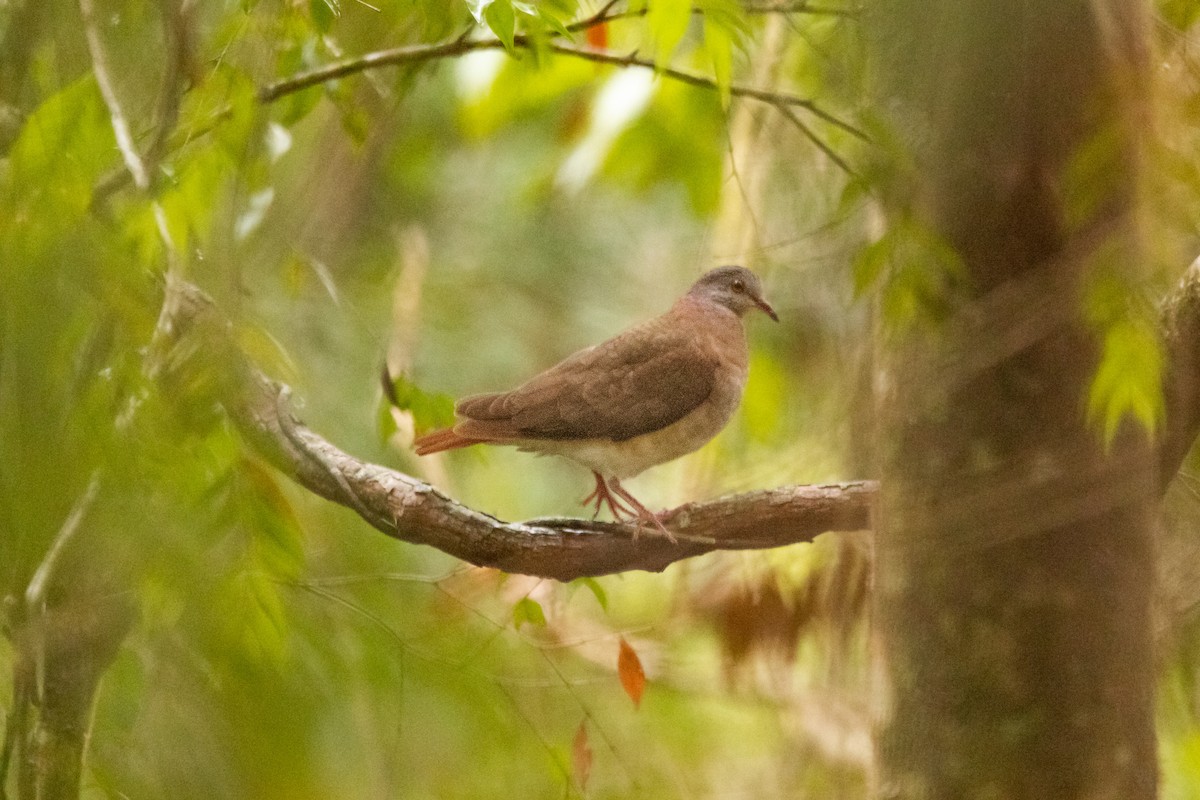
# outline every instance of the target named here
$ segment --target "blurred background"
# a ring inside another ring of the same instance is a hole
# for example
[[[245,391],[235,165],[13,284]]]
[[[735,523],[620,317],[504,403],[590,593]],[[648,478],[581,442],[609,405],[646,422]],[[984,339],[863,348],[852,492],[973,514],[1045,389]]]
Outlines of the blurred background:
[[[201,286],[231,320],[237,342],[266,372],[292,386],[304,422],[348,452],[429,480],[465,504],[505,519],[578,514],[592,478],[567,462],[483,447],[418,460],[409,450],[413,434],[445,422],[452,397],[510,387],[572,352],[664,310],[707,268],[736,262],[760,272],[782,324],[749,319],[752,363],[745,401],[728,429],[698,453],[634,479],[629,487],[652,508],[757,488],[869,478],[871,302],[857,295],[852,266],[880,226],[863,186],[870,110],[860,106],[864,66],[857,4],[634,3],[389,0],[205,3],[13,0],[0,5],[0,575],[6,618],[0,672],[8,789],[20,798],[31,719],[56,713],[31,701],[49,686],[69,686],[85,749],[83,797],[575,797],[864,798],[871,754],[866,628],[869,538],[851,533],[764,553],[711,554],[667,569],[564,584],[489,571],[381,535],[348,511],[306,493],[264,463],[235,431],[219,404],[224,362],[199,356],[177,371],[163,366],[153,345],[168,271]],[[1160,2],[1156,38],[1172,121],[1164,127],[1178,181],[1195,183],[1200,31],[1192,2]],[[1171,618],[1163,707],[1165,797],[1200,797],[1200,731],[1187,598]],[[260,90],[312,68],[377,50],[453,40],[511,44],[369,70],[262,100]],[[546,49],[551,40],[704,75],[707,85]],[[623,691],[617,665],[622,638],[635,650],[649,681],[639,706]],[[1179,251],[1195,244],[1200,204],[1173,203]],[[379,386],[385,364],[403,406],[391,407]],[[776,92],[769,103],[735,94],[736,85]],[[810,98],[822,113],[779,99]]]

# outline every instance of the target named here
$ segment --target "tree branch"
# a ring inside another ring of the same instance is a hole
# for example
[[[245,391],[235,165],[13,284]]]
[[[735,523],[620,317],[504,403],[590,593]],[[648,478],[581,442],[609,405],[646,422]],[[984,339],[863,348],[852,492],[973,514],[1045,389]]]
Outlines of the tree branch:
[[[420,63],[443,58],[457,57],[473,51],[502,49],[505,45],[498,39],[463,40],[462,38],[431,45],[414,45],[378,51],[328,64],[271,84],[259,90],[259,102],[270,103],[288,95],[329,81],[381,67]],[[621,54],[551,41],[540,43],[546,50],[561,55],[599,63],[625,67],[637,67],[655,70],[663,77],[715,92],[721,88],[715,80],[706,76],[669,67],[658,68],[653,60],[640,57],[635,53]],[[734,84],[728,88],[732,96],[753,99],[780,108],[801,108],[865,141],[869,138],[861,129],[821,108],[813,100],[789,94]],[[513,42],[515,49],[534,50],[540,44],[525,35],[516,35]],[[584,19],[580,24],[590,23]]]
[[[176,369],[189,369],[188,353],[202,353],[229,371],[222,389],[224,403],[237,427],[261,456],[308,490],[355,511],[373,527],[398,540],[431,546],[472,564],[561,580],[635,570],[660,571],[673,562],[717,550],[763,549],[810,541],[823,532],[871,529],[871,510],[879,489],[876,481],[781,487],[680,506],[663,521],[680,542],[673,545],[653,532],[620,523],[557,518],[508,523],[461,505],[416,477],[355,458],[307,428],[294,416],[286,388],[265,376],[235,345],[229,325],[203,291],[168,275],[160,344],[172,352],[161,360]],[[1200,401],[1196,398],[1200,368],[1200,259],[1187,270],[1175,292],[1163,304],[1163,327],[1169,356],[1165,387],[1169,421],[1162,444],[1163,485],[1171,480],[1200,429]]]
[[[503,49],[503,43],[497,38],[467,39],[472,29],[467,29],[463,34],[449,41],[392,48],[334,62],[269,84],[257,92],[259,103],[269,104],[287,96],[329,81],[383,67],[422,63],[440,59],[458,57],[474,51]],[[109,89],[103,93],[113,113],[114,127],[127,170],[115,170],[101,180],[93,192],[94,202],[99,203],[123,186],[131,176],[140,189],[148,187],[150,174],[145,158],[138,156],[119,105],[109,83],[98,36],[93,26],[88,26],[90,47],[101,57],[95,63],[98,81]],[[861,128],[827,111],[811,99],[787,93],[734,84],[729,87],[731,96],[751,99],[771,105],[782,112],[844,170],[844,161],[808,127],[801,124],[792,109],[800,108],[864,141],[870,140]],[[715,80],[706,76],[668,67],[659,69],[653,60],[638,57],[637,52],[626,55],[554,42],[545,46],[556,54],[615,66],[653,69],[666,78],[711,91],[722,89]],[[149,155],[156,157],[210,131],[231,114],[231,106],[225,106],[212,114],[206,122],[177,136],[166,136],[165,121],[174,122],[174,116],[164,116]],[[617,0],[612,0],[591,16],[564,26],[570,33],[579,32],[615,19],[640,15],[645,12],[608,14]],[[773,6],[746,6],[746,13],[808,13],[843,14],[839,10],[813,7],[801,1]],[[514,36],[514,48],[532,50],[541,45],[523,34]],[[88,13],[92,0],[80,0]]]
[[[804,137],[808,139],[820,150],[837,166],[850,176],[855,177],[858,175],[841,156],[827,143],[822,139],[807,125],[799,118],[791,108],[782,107],[776,109],[791,122],[801,133]]]
[[[222,390],[225,405],[237,427],[262,457],[313,493],[350,508],[378,530],[406,542],[429,545],[468,562],[512,572],[564,580],[637,569],[659,571],[676,561],[716,550],[763,549],[812,540],[822,532],[866,529],[877,485],[870,481],[825,485],[784,487],[733,496],[706,503],[688,503],[674,510],[663,522],[680,541],[674,545],[652,531],[619,523],[556,518],[507,523],[457,503],[433,487],[409,475],[353,457],[307,428],[295,418],[284,387],[268,378],[233,345],[229,324],[199,289],[178,279],[168,278],[166,306],[173,308],[171,327],[174,369],[189,369],[188,353],[216,359],[230,374]]]

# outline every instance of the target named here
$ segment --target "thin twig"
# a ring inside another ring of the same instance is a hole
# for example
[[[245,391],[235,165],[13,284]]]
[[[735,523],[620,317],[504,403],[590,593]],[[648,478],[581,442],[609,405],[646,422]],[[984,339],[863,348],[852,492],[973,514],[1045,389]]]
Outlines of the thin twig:
[[[296,75],[269,85],[260,90],[258,97],[261,102],[270,103],[290,94],[336,79],[371,69],[460,56],[473,51],[501,49],[505,46],[500,40],[489,38],[469,41],[455,40],[433,45],[416,45],[378,51],[354,58],[340,61]],[[658,67],[654,61],[641,57],[636,53],[621,54],[557,42],[537,43],[523,35],[517,35],[512,42],[515,48],[531,50],[539,45],[556,54],[609,65],[650,69],[666,78],[707,90],[718,91],[723,87],[715,80],[706,76],[670,67]],[[862,130],[821,108],[812,99],[736,84],[728,86],[731,96],[753,99],[780,108],[801,108],[865,141],[868,137]]]
[[[608,0],[596,13],[591,16],[565,26],[565,30],[572,33],[582,31],[606,23],[610,21],[628,16],[640,16],[646,13],[644,9],[637,12],[622,12],[615,14],[608,13],[622,0]]]
[[[337,79],[381,67],[420,63],[459,56],[475,51],[501,49],[504,45],[498,38],[469,39],[476,27],[469,26],[453,39],[445,42],[397,47],[335,62],[270,84],[259,90],[257,98],[260,103],[270,104],[288,95]],[[672,68],[660,68],[651,60],[640,58],[636,54],[620,55],[606,51],[553,43],[550,48],[560,55],[619,66],[655,69],[664,77],[709,90],[720,90],[720,86],[714,79]],[[780,108],[799,107],[865,141],[870,140],[860,128],[826,111],[809,98],[734,84],[728,88],[732,96],[749,98]],[[209,132],[232,114],[232,107],[226,106],[212,113],[209,119],[180,136],[171,136],[162,151],[172,150],[193,139]],[[609,13],[619,0],[610,0],[595,15],[564,26],[568,32],[578,32],[608,21],[629,16],[640,16],[642,12]],[[95,189],[94,196],[102,198],[118,190],[130,173],[126,171],[109,173]],[[807,9],[794,3],[775,7],[746,7],[747,13],[798,13]],[[529,50],[541,45],[523,35],[516,35],[513,47]],[[91,0],[80,0],[81,4],[90,7]],[[102,64],[96,71],[107,73]],[[816,13],[813,7],[806,7],[809,12]],[[836,13],[828,8],[823,13]]]
[[[137,150],[129,125],[113,83],[101,37],[96,22],[92,0],[78,0],[94,74],[103,99],[108,110],[117,146],[128,172],[137,188],[148,195],[151,189],[151,169],[147,160]],[[151,199],[151,208],[157,231],[170,261],[175,259],[176,251],[164,209],[157,200]],[[159,153],[166,138],[165,128],[174,124],[178,108],[166,107],[160,110],[163,115],[151,146],[152,151]],[[93,193],[93,201],[104,197],[99,190],[110,191],[120,184],[103,180]],[[174,81],[178,78],[170,67],[163,81]]]
[[[190,58],[188,24],[181,0],[161,0],[162,27],[167,53],[156,106],[156,124],[143,160],[148,173],[152,172],[168,144],[170,133],[176,126],[183,94],[182,87]]]
[[[57,533],[46,555],[36,570],[27,587],[25,595],[25,603],[30,616],[40,612],[45,601],[47,589],[55,574],[59,562],[66,547],[76,535],[84,518],[91,508],[97,496],[100,485],[100,474],[97,470],[92,475],[84,491],[76,500],[70,512]]]
[[[747,5],[742,8],[742,13],[754,15],[785,14],[802,14],[853,18],[859,15],[859,9],[847,9],[824,6],[815,6],[806,2],[793,2],[765,5]],[[645,7],[613,13],[607,13],[621,0],[611,0],[601,10],[591,16],[565,26],[565,30],[571,33],[579,32],[600,25],[615,21],[645,17],[649,10]],[[698,15],[705,14],[704,8],[692,7],[692,13]]]
[[[431,45],[426,44],[397,47],[370,53],[354,58],[346,59],[304,72],[268,85],[258,92],[258,100],[263,103],[271,103],[285,96],[346,76],[381,67],[423,62],[443,58],[460,56],[473,51],[502,48],[504,44],[497,39],[467,40],[460,37],[450,41]]]
[[[136,186],[145,192],[149,187],[150,183],[148,170],[134,143],[130,128],[112,81],[103,45],[96,22],[92,0],[79,0],[85,35],[97,84],[109,113],[118,149]]]
[[[850,176],[856,176],[855,172],[832,148],[829,144],[822,139],[808,126],[788,107],[778,106],[777,110],[787,118],[793,125],[834,163]]]
[[[797,2],[789,2],[759,5],[745,5],[742,9],[743,13],[760,15],[765,14],[802,14],[853,18],[861,15],[861,8],[844,8],[815,5],[804,0]]]

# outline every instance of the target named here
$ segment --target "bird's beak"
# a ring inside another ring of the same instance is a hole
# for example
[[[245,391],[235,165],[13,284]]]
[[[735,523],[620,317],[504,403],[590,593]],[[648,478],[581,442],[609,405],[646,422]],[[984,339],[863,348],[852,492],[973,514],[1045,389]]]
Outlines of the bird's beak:
[[[772,306],[760,297],[755,297],[754,300],[755,304],[767,315],[775,322],[779,322],[779,319],[775,311]]]

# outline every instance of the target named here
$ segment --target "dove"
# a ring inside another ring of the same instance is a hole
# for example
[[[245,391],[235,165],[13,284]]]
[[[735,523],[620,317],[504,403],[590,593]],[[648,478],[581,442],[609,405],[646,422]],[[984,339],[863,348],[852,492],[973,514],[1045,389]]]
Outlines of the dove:
[[[581,503],[599,512],[605,504],[616,520],[636,519],[635,537],[643,522],[650,522],[672,541],[676,541],[657,516],[632,495],[620,482],[699,449],[725,427],[741,400],[748,374],[748,353],[743,316],[758,309],[777,322],[779,316],[764,298],[759,276],[741,266],[725,266],[708,271],[663,315],[632,327],[605,342],[581,350],[510,391],[469,396],[455,404],[456,424],[415,439],[415,453],[423,455],[482,444],[515,446],[521,451],[560,456],[591,470],[596,488]]]

